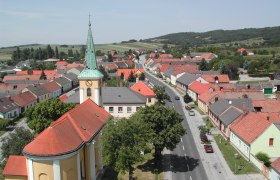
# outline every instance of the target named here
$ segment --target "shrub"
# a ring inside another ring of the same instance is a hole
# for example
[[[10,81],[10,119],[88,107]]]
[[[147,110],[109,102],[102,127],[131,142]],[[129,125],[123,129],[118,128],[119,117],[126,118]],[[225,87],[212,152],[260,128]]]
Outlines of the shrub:
[[[270,167],[271,163],[269,156],[267,154],[262,152],[258,152],[256,155],[257,159],[263,162],[265,166]]]
[[[10,123],[11,122],[7,120],[3,120],[1,121],[0,122],[0,130],[4,130]]]

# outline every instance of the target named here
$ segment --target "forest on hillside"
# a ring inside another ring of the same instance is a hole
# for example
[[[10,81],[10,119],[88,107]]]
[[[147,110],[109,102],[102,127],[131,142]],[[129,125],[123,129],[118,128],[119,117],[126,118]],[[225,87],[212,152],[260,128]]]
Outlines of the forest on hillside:
[[[200,33],[194,32],[185,32],[175,33],[157,37],[144,40],[144,41],[149,42],[153,42],[158,41],[162,43],[171,44],[181,45],[198,46],[207,44],[228,43],[247,40],[254,39],[258,38],[263,40],[262,45],[269,45],[273,46],[280,45],[280,26],[275,27],[257,28],[251,28],[235,30],[217,30]]]

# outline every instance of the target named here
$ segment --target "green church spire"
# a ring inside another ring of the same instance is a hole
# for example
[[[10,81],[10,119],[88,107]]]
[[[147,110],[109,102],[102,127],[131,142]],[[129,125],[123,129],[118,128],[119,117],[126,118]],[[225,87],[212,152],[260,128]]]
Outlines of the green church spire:
[[[89,19],[89,26],[87,40],[86,50],[85,54],[84,67],[83,71],[79,74],[78,78],[81,79],[99,79],[103,78],[103,75],[98,69],[95,52],[95,48],[94,46],[92,33],[91,28],[91,24]]]

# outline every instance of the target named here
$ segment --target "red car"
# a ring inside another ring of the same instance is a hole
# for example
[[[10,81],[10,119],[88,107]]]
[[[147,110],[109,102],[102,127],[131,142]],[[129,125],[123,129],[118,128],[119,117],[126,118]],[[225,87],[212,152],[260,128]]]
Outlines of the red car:
[[[205,152],[208,153],[213,153],[214,152],[213,149],[212,145],[204,145]]]

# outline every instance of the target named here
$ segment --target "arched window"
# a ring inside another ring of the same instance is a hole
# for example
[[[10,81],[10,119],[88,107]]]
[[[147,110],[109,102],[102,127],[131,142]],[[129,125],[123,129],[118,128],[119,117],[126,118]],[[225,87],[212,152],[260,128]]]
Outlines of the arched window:
[[[91,88],[87,88],[87,96],[90,97],[91,95]]]

